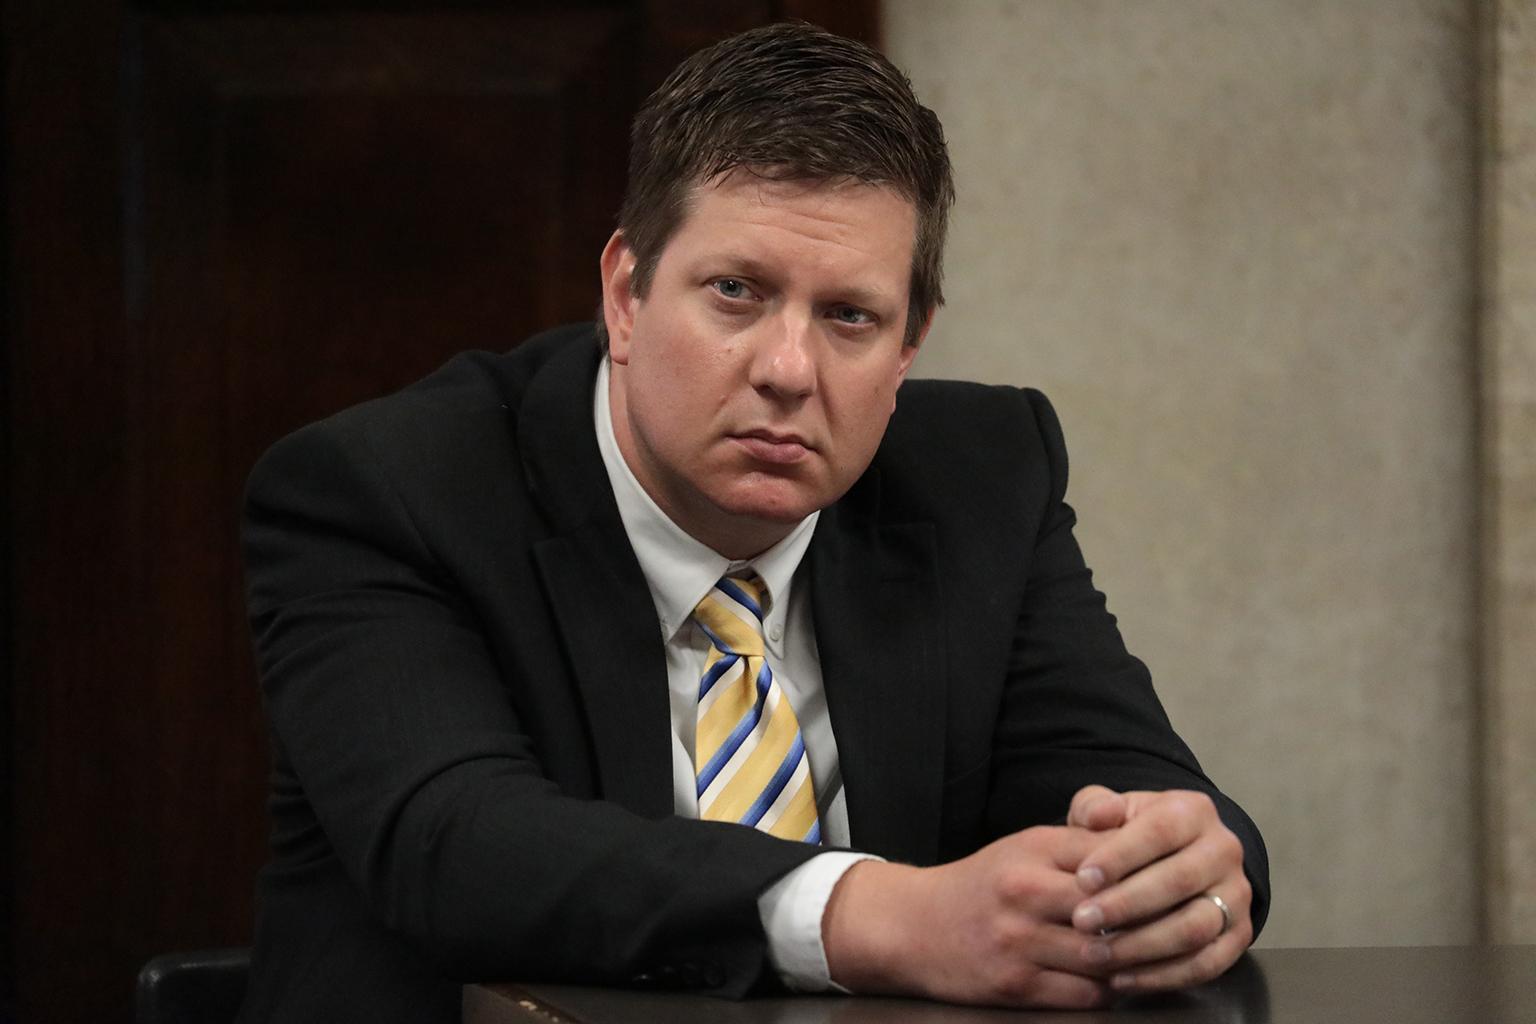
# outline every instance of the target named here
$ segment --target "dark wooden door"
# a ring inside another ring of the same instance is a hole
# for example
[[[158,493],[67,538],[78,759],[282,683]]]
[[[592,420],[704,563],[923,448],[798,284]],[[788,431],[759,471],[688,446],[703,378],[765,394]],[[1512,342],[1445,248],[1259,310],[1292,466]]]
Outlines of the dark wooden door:
[[[264,859],[266,743],[243,615],[236,524],[243,479],[256,456],[281,434],[343,406],[405,385],[462,348],[507,348],[538,327],[591,316],[598,298],[596,264],[621,192],[627,121],[639,99],[682,54],[732,31],[795,15],[868,39],[875,34],[874,2],[692,2],[439,4],[161,3],[11,0],[5,7],[6,55],[4,448],[8,570],[4,632],[11,699],[0,725],[11,779],[4,799],[6,966],[0,1021],[128,1020],[136,968],[156,952],[249,942],[253,873]]]

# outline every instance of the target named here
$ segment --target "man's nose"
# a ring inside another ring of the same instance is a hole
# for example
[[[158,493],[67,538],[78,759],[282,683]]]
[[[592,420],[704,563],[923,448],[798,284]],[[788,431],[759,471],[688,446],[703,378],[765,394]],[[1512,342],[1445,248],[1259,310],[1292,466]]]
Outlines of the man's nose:
[[[804,398],[816,389],[816,372],[814,327],[809,316],[788,314],[775,318],[766,326],[767,332],[754,356],[751,370],[751,382],[754,387],[769,390],[787,398]]]

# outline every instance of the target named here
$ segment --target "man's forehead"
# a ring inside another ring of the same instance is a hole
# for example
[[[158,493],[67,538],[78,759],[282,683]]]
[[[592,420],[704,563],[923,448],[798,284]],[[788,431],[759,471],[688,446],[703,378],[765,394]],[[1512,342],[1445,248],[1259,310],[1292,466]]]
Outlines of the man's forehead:
[[[688,191],[685,205],[666,245],[669,250],[681,235],[688,239],[686,246],[696,252],[701,245],[715,255],[733,254],[746,263],[759,255],[752,230],[708,232],[703,225],[750,228],[755,224],[764,224],[856,249],[879,243],[879,252],[896,254],[903,275],[915,248],[917,211],[906,197],[887,185],[850,178],[773,178],[743,170],[699,183]]]

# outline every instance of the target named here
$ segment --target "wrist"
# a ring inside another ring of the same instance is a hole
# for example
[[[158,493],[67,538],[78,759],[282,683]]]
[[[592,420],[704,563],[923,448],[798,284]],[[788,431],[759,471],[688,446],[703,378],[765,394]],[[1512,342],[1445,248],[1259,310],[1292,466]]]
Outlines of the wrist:
[[[910,952],[912,930],[905,918],[921,911],[917,892],[922,876],[922,868],[871,860],[854,865],[841,878],[832,891],[822,918],[822,937],[830,979],[850,992],[867,994],[909,991],[911,977],[903,961]]]

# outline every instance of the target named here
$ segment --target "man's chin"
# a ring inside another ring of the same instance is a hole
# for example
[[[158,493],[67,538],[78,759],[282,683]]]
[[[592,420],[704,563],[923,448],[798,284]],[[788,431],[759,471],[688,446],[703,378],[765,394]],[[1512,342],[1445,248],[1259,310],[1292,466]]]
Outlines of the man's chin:
[[[772,491],[765,493],[759,491],[750,494],[725,496],[715,502],[716,508],[726,516],[746,522],[791,527],[830,502],[819,501],[817,496],[797,491],[782,493]]]

